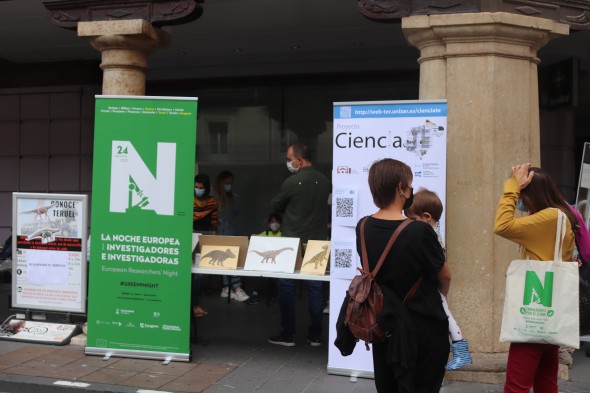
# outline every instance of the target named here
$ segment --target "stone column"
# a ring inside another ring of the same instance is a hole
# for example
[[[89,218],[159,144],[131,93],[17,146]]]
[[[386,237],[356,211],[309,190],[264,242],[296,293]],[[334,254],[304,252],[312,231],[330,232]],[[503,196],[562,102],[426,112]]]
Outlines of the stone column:
[[[102,53],[102,61],[100,66],[103,71],[103,95],[145,95],[145,75],[148,65],[147,56],[158,47],[169,45],[170,39],[168,34],[143,19],[130,20],[83,22],[78,22],[78,36],[89,38],[93,47]]]
[[[517,257],[517,245],[494,235],[493,228],[496,207],[512,165],[528,161],[540,166],[540,140],[537,65],[537,51],[553,37],[568,34],[568,26],[545,19],[506,13],[462,13],[458,14],[412,16],[402,19],[402,28],[409,42],[420,49],[420,99],[447,99],[448,107],[446,238],[447,254],[453,277],[449,297],[450,308],[458,322],[474,356],[474,365],[465,370],[447,374],[447,378],[493,383],[503,383],[508,345],[499,342],[505,285],[505,273],[508,263]]]

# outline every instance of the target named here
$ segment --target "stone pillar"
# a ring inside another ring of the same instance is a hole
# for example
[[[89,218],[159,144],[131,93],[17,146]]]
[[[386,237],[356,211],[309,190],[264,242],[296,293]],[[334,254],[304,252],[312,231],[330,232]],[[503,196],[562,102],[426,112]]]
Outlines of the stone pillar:
[[[78,22],[78,36],[89,38],[93,47],[102,53],[102,61],[100,66],[103,71],[103,95],[145,95],[145,73],[148,67],[147,56],[158,47],[169,45],[170,39],[168,34],[143,19],[130,20],[82,22]]]
[[[568,26],[546,19],[506,13],[461,13],[457,14],[412,16],[402,19],[402,28],[409,42],[420,49],[420,99],[447,99],[448,109],[446,237],[447,255],[453,276],[449,298],[450,307],[474,355],[474,365],[465,370],[447,374],[447,378],[493,383],[504,383],[507,344],[499,342],[505,285],[505,273],[508,263],[517,257],[517,245],[494,235],[493,228],[496,207],[512,165],[528,161],[540,166],[540,140],[537,65],[537,51],[553,37],[568,34]]]

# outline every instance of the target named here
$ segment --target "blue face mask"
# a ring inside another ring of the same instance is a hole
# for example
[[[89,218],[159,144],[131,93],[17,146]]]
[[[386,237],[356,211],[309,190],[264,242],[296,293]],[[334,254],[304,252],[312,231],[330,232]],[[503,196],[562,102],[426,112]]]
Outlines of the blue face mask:
[[[224,187],[225,192],[231,192],[232,190],[232,185],[230,184],[225,184]]]
[[[518,199],[517,201],[516,208],[518,210],[522,212],[528,213],[526,212],[530,211],[528,209],[525,205],[522,199]]]
[[[195,196],[200,197],[201,197],[205,195],[205,189],[201,189],[195,188]]]

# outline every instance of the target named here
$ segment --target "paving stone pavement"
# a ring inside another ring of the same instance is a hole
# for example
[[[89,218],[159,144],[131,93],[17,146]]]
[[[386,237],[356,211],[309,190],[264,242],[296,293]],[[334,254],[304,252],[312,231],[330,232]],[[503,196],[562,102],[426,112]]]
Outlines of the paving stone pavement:
[[[113,357],[105,361],[99,356],[85,356],[82,347],[71,345],[60,347],[0,340],[0,392],[18,393],[23,392],[57,393],[83,391],[88,392],[135,392],[139,393],[160,392],[194,392],[217,393],[225,392],[290,393],[376,393],[372,379],[359,378],[355,383],[348,377],[327,374],[328,349],[326,336],[322,347],[309,347],[303,334],[296,337],[297,346],[292,348],[275,346],[267,343],[265,338],[278,332],[279,312],[275,301],[268,308],[264,301],[253,306],[233,301],[229,304],[214,294],[202,298],[202,305],[209,311],[209,315],[199,319],[199,343],[192,346],[192,359],[191,363],[175,362],[163,366],[162,361]],[[571,382],[560,381],[560,393],[590,393],[590,361],[580,349],[574,355],[574,367],[570,370]],[[503,392],[503,386],[446,381],[440,392],[454,393]],[[306,332],[307,319],[305,295],[298,300],[298,332]],[[326,315],[324,322],[327,328],[328,319]]]

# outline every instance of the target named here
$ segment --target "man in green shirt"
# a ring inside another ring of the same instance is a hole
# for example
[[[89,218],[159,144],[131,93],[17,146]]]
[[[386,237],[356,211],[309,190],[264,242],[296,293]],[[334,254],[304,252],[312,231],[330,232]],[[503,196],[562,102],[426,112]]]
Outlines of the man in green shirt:
[[[284,181],[276,197],[271,200],[273,211],[283,213],[282,232],[284,237],[299,237],[302,243],[306,243],[310,240],[326,240],[328,236],[328,200],[331,189],[330,183],[327,178],[312,166],[308,147],[302,143],[295,143],[288,148],[286,160],[287,168],[294,174]],[[282,330],[278,336],[271,337],[267,340],[273,344],[285,346],[295,346],[295,281],[290,279],[279,279],[279,305],[281,313]],[[305,283],[308,289],[310,324],[308,332],[307,341],[311,346],[321,346],[322,314],[324,306],[324,300],[322,282],[306,280]]]

